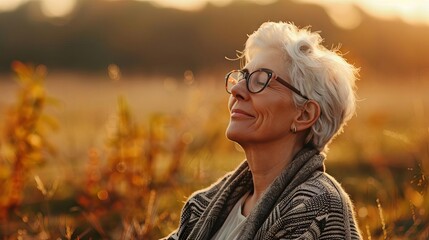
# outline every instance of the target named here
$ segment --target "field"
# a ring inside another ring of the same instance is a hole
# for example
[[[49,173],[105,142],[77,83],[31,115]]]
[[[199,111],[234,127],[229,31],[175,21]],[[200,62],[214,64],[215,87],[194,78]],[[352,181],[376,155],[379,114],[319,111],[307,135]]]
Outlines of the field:
[[[21,86],[14,75],[1,76],[0,115],[1,124],[0,149],[0,196],[0,239],[157,239],[166,235],[177,227],[180,210],[186,197],[194,191],[208,185],[244,160],[240,148],[227,140],[223,134],[228,121],[227,97],[223,87],[223,73],[195,74],[187,71],[181,79],[156,76],[134,76],[96,75],[61,73],[46,73],[41,66],[36,71],[45,82],[38,84],[31,81],[31,69],[21,65],[14,68],[21,74]],[[356,212],[364,239],[429,239],[428,161],[429,157],[429,94],[429,82],[425,76],[381,76],[374,73],[363,73],[358,84],[359,105],[357,114],[330,147],[326,164],[328,172],[339,180],[355,202]],[[17,134],[23,131],[29,131],[21,140],[31,147],[20,149],[13,144],[19,145]],[[38,114],[29,115],[18,111],[28,107]],[[35,105],[38,100],[44,104]]]

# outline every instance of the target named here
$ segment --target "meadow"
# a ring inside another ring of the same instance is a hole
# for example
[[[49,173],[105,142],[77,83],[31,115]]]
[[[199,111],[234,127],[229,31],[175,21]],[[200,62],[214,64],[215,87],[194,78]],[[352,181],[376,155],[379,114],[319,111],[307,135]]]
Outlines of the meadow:
[[[0,224],[0,239],[157,239],[166,235],[177,227],[181,208],[186,199],[193,191],[207,186],[243,161],[243,154],[240,148],[226,139],[223,133],[228,123],[227,98],[223,81],[224,73],[194,73],[187,71],[179,78],[157,76],[129,75],[112,66],[104,74],[92,75],[80,73],[49,72],[44,66],[32,67],[15,62],[14,69],[18,74],[1,76],[0,87]],[[363,72],[358,85],[358,112],[338,138],[331,144],[326,163],[328,172],[340,181],[355,203],[357,216],[364,239],[429,239],[429,198],[428,194],[429,126],[428,116],[429,106],[429,83],[426,76],[389,76]]]

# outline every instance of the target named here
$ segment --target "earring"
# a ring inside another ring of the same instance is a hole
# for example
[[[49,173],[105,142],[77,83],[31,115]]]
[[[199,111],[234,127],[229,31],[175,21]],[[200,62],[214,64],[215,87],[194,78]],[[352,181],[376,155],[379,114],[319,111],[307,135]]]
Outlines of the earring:
[[[295,134],[296,134],[297,130],[296,126],[293,124],[292,124],[291,128],[291,132]]]

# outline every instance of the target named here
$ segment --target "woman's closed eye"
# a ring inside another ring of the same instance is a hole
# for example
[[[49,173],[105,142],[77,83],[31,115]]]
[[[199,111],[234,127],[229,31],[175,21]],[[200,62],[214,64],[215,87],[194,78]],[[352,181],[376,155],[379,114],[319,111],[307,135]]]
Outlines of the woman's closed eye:
[[[257,84],[257,85],[262,87],[263,86],[267,83],[266,82],[261,80],[256,80],[255,84]]]

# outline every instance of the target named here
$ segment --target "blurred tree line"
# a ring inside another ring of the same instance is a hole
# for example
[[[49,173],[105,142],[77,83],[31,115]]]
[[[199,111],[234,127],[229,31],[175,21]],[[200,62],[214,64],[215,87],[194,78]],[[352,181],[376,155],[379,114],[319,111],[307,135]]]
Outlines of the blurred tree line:
[[[397,20],[386,21],[374,18],[359,10],[363,20],[357,28],[347,30],[336,27],[321,6],[297,3],[289,0],[280,0],[268,5],[261,5],[240,0],[233,1],[229,6],[220,7],[209,4],[199,11],[183,11],[170,8],[159,8],[148,2],[129,1],[79,0],[73,13],[61,19],[52,19],[44,17],[37,1],[30,1],[12,12],[0,12],[0,72],[9,72],[12,60],[44,64],[54,70],[83,71],[104,71],[109,64],[114,63],[129,71],[152,74],[180,74],[189,69],[194,71],[213,70],[225,70],[238,67],[238,62],[225,61],[225,57],[235,58],[235,50],[242,50],[248,34],[253,33],[263,21],[291,21],[301,27],[311,25],[313,30],[320,30],[328,48],[341,44],[341,50],[352,63],[365,69],[384,73],[399,74],[419,74],[429,71],[429,26],[419,25],[410,25]]]

